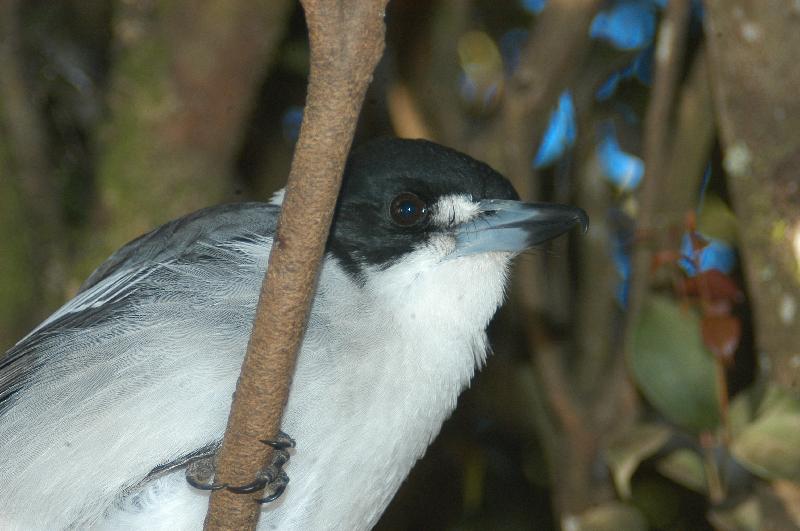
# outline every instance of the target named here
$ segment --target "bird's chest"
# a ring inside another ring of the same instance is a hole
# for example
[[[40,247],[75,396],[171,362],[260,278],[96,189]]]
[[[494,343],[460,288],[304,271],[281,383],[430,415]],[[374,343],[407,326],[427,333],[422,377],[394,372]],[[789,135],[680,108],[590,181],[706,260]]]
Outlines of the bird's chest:
[[[348,333],[307,338],[300,356],[284,418],[283,429],[297,440],[297,448],[287,468],[290,479],[289,487],[279,505],[266,512],[264,520],[279,523],[278,528],[352,529],[369,528],[378,518],[415,462],[423,453],[455,405],[457,396],[470,377],[474,367],[471,338],[440,338],[422,342],[418,332],[405,330],[386,318],[368,320],[364,318],[357,324],[371,327],[372,334],[357,329]],[[470,360],[456,368],[444,358]]]

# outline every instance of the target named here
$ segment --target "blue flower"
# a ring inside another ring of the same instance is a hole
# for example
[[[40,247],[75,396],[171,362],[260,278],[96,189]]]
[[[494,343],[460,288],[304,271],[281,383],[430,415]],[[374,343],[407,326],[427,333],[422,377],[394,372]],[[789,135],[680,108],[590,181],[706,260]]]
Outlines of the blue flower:
[[[598,101],[604,101],[610,98],[615,93],[620,81],[623,79],[622,75],[622,71],[617,71],[612,74],[601,85],[595,92],[595,99]]]
[[[576,139],[577,131],[575,120],[575,109],[573,100],[569,91],[564,91],[560,96],[557,107],[551,115],[549,124],[534,160],[534,167],[539,168],[549,165],[561,157],[567,149],[573,145]]]
[[[688,276],[694,276],[702,272],[715,269],[727,274],[731,272],[737,263],[734,249],[722,240],[706,237],[696,232],[694,237],[698,237],[708,242],[703,248],[696,250],[693,247],[692,237],[689,233],[685,233],[682,238],[680,266]]]
[[[499,41],[499,47],[503,62],[506,75],[511,76],[517,67],[521,56],[522,48],[527,40],[528,36],[528,31],[521,28],[513,28],[502,35]]]
[[[525,10],[534,14],[538,14],[546,7],[547,0],[522,0],[521,2],[523,7]]]
[[[597,152],[603,173],[609,181],[622,190],[632,190],[638,187],[644,174],[644,164],[641,159],[621,150],[613,126],[608,126],[605,130],[602,138],[597,147]]]
[[[624,70],[626,77],[632,77],[637,79],[642,83],[649,86],[652,82],[653,70],[653,61],[655,46],[651,44],[637,55],[632,63]]]
[[[608,9],[600,11],[595,17],[590,27],[590,37],[607,41],[614,47],[624,50],[631,50],[644,48],[653,41],[656,29],[656,5],[652,1],[644,0],[619,0]]]

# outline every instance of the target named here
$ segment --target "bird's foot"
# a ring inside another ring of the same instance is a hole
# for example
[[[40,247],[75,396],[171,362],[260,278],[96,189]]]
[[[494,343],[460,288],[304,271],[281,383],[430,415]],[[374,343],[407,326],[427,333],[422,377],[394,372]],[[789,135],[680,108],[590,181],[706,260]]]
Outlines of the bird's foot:
[[[238,486],[232,486],[225,483],[215,483],[216,453],[200,456],[189,463],[186,469],[186,479],[189,484],[198,489],[211,491],[225,489],[235,493],[246,494],[259,491],[266,488],[270,494],[256,501],[260,503],[267,503],[277,500],[282,494],[290,480],[283,468],[288,461],[290,456],[288,450],[295,446],[295,441],[285,433],[279,432],[275,439],[263,440],[261,442],[270,446],[274,449],[271,463],[256,474],[256,478],[250,483]]]
[[[294,439],[282,431],[278,431],[278,433],[275,439],[266,439],[259,441],[277,450],[287,450],[296,446],[296,443]]]
[[[189,462],[185,470],[185,476],[188,483],[196,489],[212,491],[220,490],[227,487],[227,484],[219,484],[215,483],[216,454],[209,455],[196,458]]]

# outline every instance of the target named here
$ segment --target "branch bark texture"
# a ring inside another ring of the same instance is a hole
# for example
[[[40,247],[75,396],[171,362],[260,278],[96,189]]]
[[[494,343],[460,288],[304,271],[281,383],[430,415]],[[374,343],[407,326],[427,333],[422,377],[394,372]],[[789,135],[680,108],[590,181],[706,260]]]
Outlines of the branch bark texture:
[[[363,100],[374,70],[383,52],[385,30],[383,18],[387,0],[304,0],[303,4],[310,37],[310,68],[308,93],[304,117],[286,190],[284,204],[270,257],[268,271],[262,287],[253,330],[248,347],[217,466],[217,481],[234,485],[249,483],[257,472],[270,458],[271,449],[258,440],[276,436],[288,394],[297,351],[302,339],[346,160]],[[243,495],[221,490],[212,494],[205,529],[254,529],[261,509],[256,501],[260,494]]]
[[[146,2],[116,2],[113,23],[114,58],[107,95],[108,117],[97,134],[97,207],[96,211],[97,237],[87,239],[80,263],[75,264],[74,278],[82,279],[119,245],[161,223],[190,211],[233,197],[231,170],[240,145],[241,135],[272,56],[284,32],[293,3],[289,0],[163,0]]]
[[[555,512],[560,516],[578,512],[606,497],[608,490],[601,488],[592,478],[591,465],[596,455],[597,444],[591,437],[591,412],[574,392],[567,369],[562,362],[567,345],[554,339],[542,322],[542,316],[561,313],[553,310],[552,288],[545,279],[564,288],[566,279],[553,272],[567,271],[563,264],[548,269],[548,256],[530,255],[518,264],[515,276],[513,293],[517,309],[524,319],[529,348],[549,415],[539,417],[537,428],[543,440],[554,440],[556,448],[548,448],[548,464],[555,489],[553,495]],[[570,86],[583,63],[590,45],[589,28],[592,20],[603,3],[598,0],[560,0],[550,2],[536,21],[521,56],[519,66],[510,81],[498,125],[503,154],[499,163],[524,200],[538,200],[539,183],[532,169],[532,161],[551,114],[562,91]]]
[[[644,158],[646,173],[640,197],[637,231],[641,240],[633,250],[631,275],[624,338],[624,351],[629,353],[638,318],[649,289],[653,242],[646,238],[663,228],[657,214],[659,199],[672,184],[665,181],[671,145],[668,141],[674,101],[685,50],[691,3],[687,0],[674,0],[669,3],[660,27],[655,52],[655,77],[645,120],[644,143]]]
[[[800,11],[796,3],[773,0],[706,0],[707,15],[706,19],[712,88],[724,152],[724,162],[739,224],[739,245],[755,322],[757,350],[762,356],[762,366],[768,369],[773,380],[785,386],[800,390],[800,347],[797,340],[797,331],[800,324],[800,159],[800,101],[797,97],[797,89],[800,85],[800,71],[796,64],[796,53],[800,46],[800,33],[797,28]]]
[[[501,123],[507,139],[504,143],[506,172],[522,197],[528,200],[535,200],[538,194],[530,178],[532,161],[535,151],[548,123],[550,114],[563,90],[569,86],[582,64],[589,45],[589,29],[593,18],[602,4],[602,0],[557,0],[549,2],[532,29],[531,36],[522,52],[519,67],[509,82]]]

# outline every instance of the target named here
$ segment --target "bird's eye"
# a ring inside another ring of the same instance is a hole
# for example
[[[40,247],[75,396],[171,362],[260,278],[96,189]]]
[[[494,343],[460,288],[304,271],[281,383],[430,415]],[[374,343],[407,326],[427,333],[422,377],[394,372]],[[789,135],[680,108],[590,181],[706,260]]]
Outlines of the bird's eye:
[[[400,194],[393,199],[390,206],[390,213],[394,222],[402,226],[412,226],[421,220],[427,212],[427,206],[425,202],[416,195],[410,192],[406,192]]]

